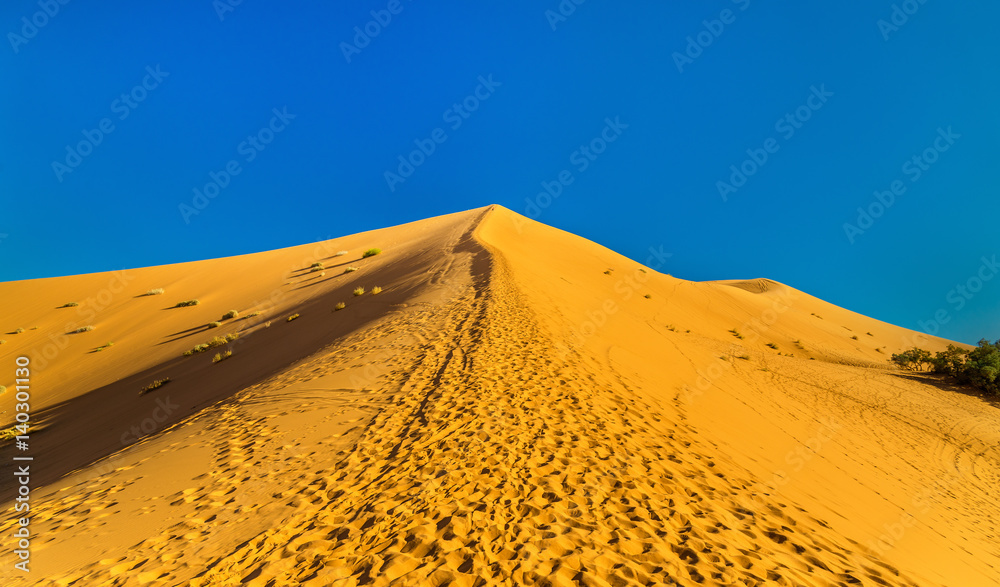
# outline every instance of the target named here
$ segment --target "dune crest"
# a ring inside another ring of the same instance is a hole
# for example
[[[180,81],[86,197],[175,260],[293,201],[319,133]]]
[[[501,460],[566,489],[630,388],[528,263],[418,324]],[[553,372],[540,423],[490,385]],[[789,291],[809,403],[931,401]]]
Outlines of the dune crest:
[[[34,569],[30,578],[1,570],[5,585],[29,585],[46,576],[56,585],[487,585],[544,583],[554,585],[993,585],[997,574],[997,406],[933,380],[888,369],[884,359],[905,347],[915,333],[844,310],[771,280],[694,283],[664,275],[594,244],[493,206],[303,247],[183,265],[134,270],[128,289],[95,313],[96,331],[74,335],[39,374],[41,430],[32,442],[44,482],[33,495]],[[0,347],[0,360],[35,350],[65,328],[54,307],[96,295],[109,276],[98,274],[0,285],[0,299],[22,309],[8,320],[41,326],[24,344]],[[215,365],[210,352],[184,357],[181,352],[219,333],[239,333],[232,357]],[[169,309],[138,294],[161,285],[176,301],[199,298],[198,306]],[[265,312],[260,319],[202,327],[228,310]],[[141,424],[165,400],[178,407],[146,433]],[[165,375],[171,383],[139,396],[138,389]],[[115,346],[92,353],[106,331],[117,338]],[[0,523],[5,548],[11,549],[12,521]],[[368,259],[355,254],[371,246],[384,252]],[[947,341],[931,338],[923,346],[943,349]]]

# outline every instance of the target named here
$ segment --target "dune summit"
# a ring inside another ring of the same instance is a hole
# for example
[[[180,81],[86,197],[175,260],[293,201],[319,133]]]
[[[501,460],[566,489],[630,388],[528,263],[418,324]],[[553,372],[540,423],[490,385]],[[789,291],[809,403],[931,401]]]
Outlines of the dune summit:
[[[932,352],[950,343],[861,316],[769,279],[696,283],[673,278],[590,242],[493,206],[298,247],[194,263],[0,284],[0,386],[0,424],[13,426],[15,357],[31,358],[31,449],[20,454],[5,436],[0,474],[2,585],[579,585],[996,585],[1000,576],[998,407],[984,398],[928,377],[891,368],[886,358],[919,342]],[[30,573],[15,569],[17,480],[10,457],[31,454]]]

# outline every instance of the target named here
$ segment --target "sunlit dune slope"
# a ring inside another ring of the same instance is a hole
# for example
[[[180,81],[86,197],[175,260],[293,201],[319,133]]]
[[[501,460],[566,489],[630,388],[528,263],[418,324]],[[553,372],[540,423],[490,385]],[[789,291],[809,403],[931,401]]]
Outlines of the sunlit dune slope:
[[[7,584],[144,585],[516,584],[589,585],[993,585],[997,584],[998,450],[997,405],[938,380],[891,369],[887,357],[914,344],[916,333],[845,310],[769,279],[697,283],[673,278],[656,254],[640,264],[593,243],[493,206],[316,244],[227,259],[133,270],[120,277],[102,274],[0,284],[4,332],[0,363],[26,353],[34,359],[32,452],[38,477],[32,497],[33,570],[30,578],[3,568]],[[237,333],[237,340],[189,357],[182,353],[216,336]],[[3,547],[11,552],[12,519],[0,524]],[[949,342],[922,336],[920,346],[939,351]],[[140,388],[167,376],[171,383],[139,396]],[[8,392],[0,406],[9,425],[13,402]],[[0,487],[11,496],[11,475],[5,470]],[[227,349],[233,356],[213,364],[213,354]],[[368,247],[381,247],[381,255],[360,259]],[[198,306],[169,308],[187,299],[200,299]],[[94,331],[64,334],[89,323]],[[240,318],[220,320],[232,308]],[[140,296],[162,286],[163,295]]]

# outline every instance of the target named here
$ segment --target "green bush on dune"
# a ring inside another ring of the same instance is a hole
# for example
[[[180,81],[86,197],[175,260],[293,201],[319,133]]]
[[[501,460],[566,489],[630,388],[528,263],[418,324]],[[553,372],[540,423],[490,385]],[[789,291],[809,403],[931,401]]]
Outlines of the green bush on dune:
[[[967,385],[994,395],[1000,395],[1000,340],[991,343],[986,339],[981,339],[976,349],[968,350],[949,344],[946,351],[939,351],[932,356],[930,352],[916,347],[906,351],[892,355],[890,361],[903,369],[921,371],[928,365],[931,371],[954,378],[959,384]]]

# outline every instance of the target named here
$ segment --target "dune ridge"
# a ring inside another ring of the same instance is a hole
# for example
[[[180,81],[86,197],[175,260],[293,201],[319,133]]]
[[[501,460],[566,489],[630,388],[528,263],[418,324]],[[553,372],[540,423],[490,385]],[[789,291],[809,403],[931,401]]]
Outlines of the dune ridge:
[[[157,345],[152,326],[135,344],[172,348],[127,372],[126,355],[110,361],[107,371],[121,370],[118,383],[103,371],[52,401],[38,450],[52,458],[77,432],[65,410],[91,410],[113,398],[124,405],[103,423],[111,429],[104,444],[82,448],[38,491],[36,569],[59,585],[427,585],[547,584],[556,585],[988,585],[996,576],[997,408],[981,399],[884,368],[885,352],[904,347],[909,331],[849,312],[772,281],[690,283],[660,274],[605,249],[495,206],[344,239],[381,246],[385,256],[362,270],[387,291],[354,304],[347,296],[358,276],[281,297],[271,320],[298,311],[299,320],[249,328],[232,359],[218,365],[170,357],[193,340]],[[173,419],[125,447],[114,445],[121,419],[137,418],[168,393],[182,401]],[[289,279],[286,266],[303,251],[228,260]],[[61,371],[78,373],[90,355],[81,350],[62,352],[47,376],[56,385]],[[174,382],[139,399],[135,383],[169,371]],[[233,306],[232,287],[220,282],[203,290]],[[885,543],[883,521],[904,529]],[[7,547],[12,523],[3,519],[0,530]],[[308,279],[299,269],[289,281],[298,288]],[[7,573],[4,584],[35,584]],[[333,303],[343,298],[349,307],[334,313]],[[116,316],[100,314],[110,330]]]

